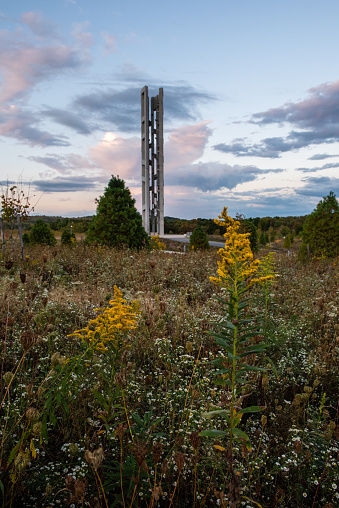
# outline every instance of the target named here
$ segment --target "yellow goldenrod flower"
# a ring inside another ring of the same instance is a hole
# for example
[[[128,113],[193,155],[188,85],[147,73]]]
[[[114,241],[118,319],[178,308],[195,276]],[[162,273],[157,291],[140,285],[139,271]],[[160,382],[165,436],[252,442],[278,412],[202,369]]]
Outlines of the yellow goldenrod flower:
[[[149,240],[150,247],[152,251],[157,250],[164,250],[166,247],[166,245],[160,241],[159,236],[160,235],[152,235]]]
[[[225,247],[220,249],[217,253],[222,257],[222,261],[218,262],[218,273],[219,277],[210,277],[210,280],[217,284],[227,285],[236,279],[237,283],[245,281],[254,275],[257,271],[260,264],[260,260],[254,260],[250,246],[249,233],[239,233],[240,222],[229,217],[226,206],[219,217],[213,221],[219,225],[226,226],[227,230],[225,234]]]
[[[72,335],[80,338],[85,341],[96,349],[103,351],[107,350],[106,346],[110,343],[118,349],[126,345],[124,338],[127,332],[136,328],[136,322],[140,312],[139,303],[133,300],[129,306],[123,297],[121,291],[114,285],[114,297],[109,303],[111,307],[104,309],[95,309],[98,311],[103,311],[103,313],[98,315],[96,318],[91,320],[86,328],[75,331]]]

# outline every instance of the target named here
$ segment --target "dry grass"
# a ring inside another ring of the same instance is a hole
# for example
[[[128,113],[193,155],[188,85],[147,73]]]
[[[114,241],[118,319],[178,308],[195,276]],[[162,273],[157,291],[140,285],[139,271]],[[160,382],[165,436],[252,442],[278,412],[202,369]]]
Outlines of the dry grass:
[[[202,414],[211,408],[225,406],[228,394],[217,385],[212,360],[220,354],[209,332],[222,315],[217,297],[220,292],[209,280],[209,275],[215,275],[218,257],[216,251],[180,254],[136,252],[89,248],[79,243],[71,248],[27,248],[29,259],[24,264],[17,258],[8,270],[1,263],[0,314],[1,346],[1,481],[4,487],[4,506],[146,506],[177,507],[228,506],[227,449],[212,439],[198,438],[198,432],[210,426]],[[243,420],[240,425],[251,436],[253,451],[238,447],[236,459],[241,506],[314,507],[337,504],[338,449],[339,319],[338,262],[319,260],[300,266],[295,256],[282,252],[275,255],[279,277],[270,297],[271,347],[269,355],[275,363],[279,378],[271,372],[252,380],[253,389],[247,405],[258,404],[266,406],[264,413]],[[130,345],[118,360],[108,354],[94,353],[78,362],[86,347],[69,334],[85,326],[112,297],[114,284],[122,290],[127,300],[139,300],[142,312],[136,333],[128,339]],[[253,292],[250,304],[255,312],[260,312],[260,302]],[[166,241],[168,250],[183,249],[182,243]]]

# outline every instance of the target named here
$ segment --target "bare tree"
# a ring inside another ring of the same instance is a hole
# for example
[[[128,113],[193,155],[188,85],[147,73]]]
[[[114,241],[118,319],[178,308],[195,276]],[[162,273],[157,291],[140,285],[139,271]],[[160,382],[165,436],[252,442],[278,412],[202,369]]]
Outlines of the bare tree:
[[[25,259],[24,246],[22,234],[22,229],[21,225],[24,220],[26,220],[30,212],[34,211],[34,207],[31,206],[29,202],[29,191],[26,195],[22,188],[22,184],[10,186],[8,181],[7,186],[0,197],[1,201],[1,210],[0,221],[1,231],[2,249],[3,255],[5,255],[6,243],[7,241],[11,241],[12,249],[12,257],[14,255],[15,232],[17,229],[20,243],[21,255],[23,260]],[[8,240],[5,237],[5,225],[7,225],[10,232]]]

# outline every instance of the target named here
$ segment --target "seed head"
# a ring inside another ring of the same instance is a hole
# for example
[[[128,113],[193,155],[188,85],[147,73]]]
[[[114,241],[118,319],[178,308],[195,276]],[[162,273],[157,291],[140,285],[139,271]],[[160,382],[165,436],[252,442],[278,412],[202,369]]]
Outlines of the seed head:
[[[126,370],[124,367],[121,371],[115,374],[114,379],[115,383],[119,386],[122,387],[126,386],[127,381]]]
[[[39,413],[38,409],[37,409],[33,407],[29,407],[26,411],[25,416],[26,414],[26,419],[30,422],[36,421],[39,417]]]
[[[20,341],[23,351],[25,352],[27,351],[37,343],[37,338],[31,330],[27,330],[22,333],[20,337]]]
[[[160,443],[154,443],[152,450],[153,458],[154,458],[154,462],[156,465],[159,461],[163,451],[163,445]]]
[[[162,463],[161,469],[162,473],[162,475],[165,475],[167,471],[168,467],[168,461],[169,460],[165,459],[164,460]]]
[[[178,469],[179,474],[182,470],[184,466],[186,457],[184,453],[180,452],[176,452],[174,456],[174,460]]]
[[[58,365],[62,366],[65,365],[66,359],[66,357],[61,355],[59,352],[56,352],[52,355],[51,359],[51,363],[52,367],[54,367]]]
[[[45,490],[45,492],[47,496],[51,495],[53,491],[53,487],[49,484],[47,484]]]
[[[8,386],[9,385],[13,378],[13,373],[9,371],[7,372],[3,375],[3,380],[6,386]]]
[[[194,343],[191,341],[187,341],[186,344],[186,348],[189,354],[190,353],[192,352]]]
[[[104,457],[104,452],[102,447],[99,447],[99,448],[93,451],[93,453],[88,450],[85,451],[85,460],[92,465],[92,467],[96,470],[100,467],[103,461]]]
[[[116,434],[117,434],[120,441],[121,441],[126,429],[124,425],[121,423],[120,423],[117,428],[116,430]]]
[[[135,459],[139,466],[139,467],[143,466],[148,449],[147,445],[146,444],[141,442],[142,441],[138,441],[135,445],[133,449],[133,454]]]
[[[79,452],[79,447],[75,443],[71,443],[69,447],[69,452],[72,458],[73,457]]]
[[[36,436],[40,436],[41,434],[42,426],[42,422],[36,422],[33,426],[32,430],[34,435]]]
[[[14,461],[14,469],[19,473],[21,473],[26,467],[29,461],[29,457],[28,454],[24,453],[23,451],[19,451],[19,452]]]
[[[201,443],[201,437],[200,437],[198,432],[197,431],[193,431],[189,436],[189,439],[191,444],[195,451],[196,450],[199,448],[199,447]]]

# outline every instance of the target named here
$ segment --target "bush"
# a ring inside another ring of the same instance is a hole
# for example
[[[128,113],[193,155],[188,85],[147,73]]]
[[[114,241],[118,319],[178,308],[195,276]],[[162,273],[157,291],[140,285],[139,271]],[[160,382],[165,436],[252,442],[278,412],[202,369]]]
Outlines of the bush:
[[[28,245],[30,242],[29,234],[25,233],[24,233],[22,238],[23,242],[24,245]]]
[[[190,249],[193,250],[207,250],[210,248],[206,234],[203,229],[199,226],[195,228],[191,236],[190,237]]]
[[[46,245],[52,246],[56,244],[56,240],[49,226],[40,219],[38,219],[34,225],[29,236],[29,240],[30,244],[35,245],[35,244]]]
[[[61,239],[61,244],[64,245],[72,245],[76,240],[75,234],[70,232],[66,230],[62,232]]]
[[[121,247],[125,246],[135,249],[139,249],[148,244],[148,236],[142,224],[142,217],[135,207],[135,201],[132,197],[129,189],[125,187],[125,182],[117,177],[112,177],[103,195],[95,201],[98,203],[97,212],[90,225],[86,238],[86,243],[104,245],[111,247]]]
[[[328,196],[324,197],[318,204],[314,211],[306,219],[303,230],[303,245],[309,245],[310,253],[316,256],[335,257],[339,252],[339,204],[334,193],[331,191]]]

